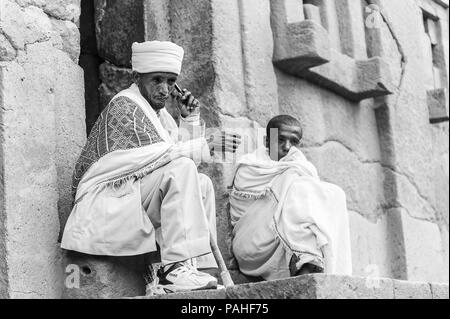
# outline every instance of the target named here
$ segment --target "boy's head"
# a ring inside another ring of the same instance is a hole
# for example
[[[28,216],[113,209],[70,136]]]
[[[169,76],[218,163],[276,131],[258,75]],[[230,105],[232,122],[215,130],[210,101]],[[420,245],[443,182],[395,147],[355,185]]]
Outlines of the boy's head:
[[[266,140],[265,142],[272,160],[279,161],[288,154],[291,147],[295,147],[299,148],[303,133],[300,122],[295,118],[289,115],[279,115],[270,120],[266,128]]]

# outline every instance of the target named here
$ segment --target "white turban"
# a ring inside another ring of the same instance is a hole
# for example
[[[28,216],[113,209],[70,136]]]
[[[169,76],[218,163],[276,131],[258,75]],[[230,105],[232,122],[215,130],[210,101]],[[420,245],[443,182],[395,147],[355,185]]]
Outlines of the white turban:
[[[132,45],[132,69],[139,73],[162,72],[167,72],[174,73],[178,75],[180,74],[184,51],[181,47],[171,42],[165,41],[149,41],[141,43],[134,42]]]

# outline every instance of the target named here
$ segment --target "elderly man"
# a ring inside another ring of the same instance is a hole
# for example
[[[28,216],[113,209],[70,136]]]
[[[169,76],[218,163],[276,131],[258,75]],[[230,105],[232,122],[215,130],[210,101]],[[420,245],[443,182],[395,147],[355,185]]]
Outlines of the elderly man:
[[[64,230],[61,248],[96,255],[122,256],[143,254],[157,250],[156,242],[160,247],[162,267],[158,272],[159,282],[172,292],[189,290],[215,288],[217,284],[217,279],[196,269],[195,264],[200,268],[212,268],[217,267],[210,248],[210,232],[216,237],[214,190],[210,179],[197,171],[196,162],[209,160],[211,151],[219,145],[222,150],[233,153],[240,139],[229,135],[213,136],[207,141],[201,134],[194,135],[202,130],[198,102],[187,90],[174,91],[181,68],[184,50],[176,44],[169,42],[150,41],[132,44],[132,61],[134,84],[117,94],[103,111],[94,126],[75,168],[73,184],[75,195],[75,204]],[[164,107],[169,98],[174,98],[181,114],[180,129]]]
[[[348,219],[345,194],[339,187],[321,181],[314,166],[305,157],[299,149],[302,133],[300,122],[287,114],[273,118],[268,124],[266,130],[266,148],[258,149],[253,153],[244,156],[238,163],[230,198],[233,233],[232,247],[241,271],[247,275],[271,280],[311,273],[324,272],[336,274],[351,274],[351,261]]]

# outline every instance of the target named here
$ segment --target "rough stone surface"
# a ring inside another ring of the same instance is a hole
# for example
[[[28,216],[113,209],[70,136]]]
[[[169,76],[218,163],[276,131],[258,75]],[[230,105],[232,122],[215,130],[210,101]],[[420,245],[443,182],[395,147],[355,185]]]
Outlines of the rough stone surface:
[[[99,57],[90,40],[88,53],[97,58],[83,65],[96,71],[85,75],[102,81],[100,92],[104,106],[117,91],[129,85],[130,47],[132,42],[147,39],[170,39],[183,46],[186,54],[179,84],[189,89],[202,103],[202,116],[208,127],[231,128],[262,128],[271,116],[281,113],[294,115],[300,119],[304,128],[303,149],[308,158],[316,165],[323,180],[335,183],[347,192],[355,274],[369,278],[311,277],[285,282],[256,283],[256,291],[240,286],[227,291],[230,297],[242,290],[247,295],[262,296],[332,298],[335,291],[340,298],[419,297],[448,297],[448,285],[431,284],[428,291],[422,283],[409,284],[375,279],[379,276],[427,282],[448,282],[449,156],[448,122],[430,123],[430,90],[448,89],[448,9],[432,0],[409,1],[367,0],[366,4],[377,5],[380,25],[370,28],[364,2],[309,0],[304,4],[318,7],[321,15],[304,13],[303,1],[253,0],[201,0],[175,1],[161,0],[117,1],[97,0],[95,19],[88,36],[98,38]],[[84,289],[67,292],[73,298],[138,295],[143,293],[140,263],[104,258],[75,258],[62,256],[57,243],[57,232],[63,227],[71,206],[69,187],[73,164],[85,139],[82,79],[81,70],[76,66],[80,37],[77,33],[79,0],[2,0],[1,4],[0,45],[0,257],[0,289],[0,297],[53,297],[61,295],[65,277],[63,265],[72,262],[89,263],[96,275],[84,278]],[[233,166],[229,157],[199,168],[213,178],[216,191],[219,246],[236,282],[255,281],[240,274],[232,253],[227,191],[232,179]],[[433,16],[441,33],[426,42],[422,9]],[[99,82],[93,81],[89,87],[98,87]],[[261,140],[257,134],[248,140]]]
[[[143,0],[110,1],[104,0],[95,0],[96,10],[96,23],[98,52],[101,57],[117,66],[124,67],[131,67],[131,44],[134,42],[140,42],[144,41],[144,15]]]
[[[449,299],[449,285],[447,284],[440,284],[430,283],[433,300],[434,299]]]
[[[132,78],[132,73],[131,69],[117,67],[107,62],[101,64],[99,68],[101,84],[99,88],[100,110],[103,110],[108,104],[113,97],[122,90],[129,87],[133,83]]]
[[[134,298],[135,299],[226,299],[226,293],[225,289],[220,289],[218,290],[207,290],[199,291],[184,293],[179,293],[163,295],[155,296],[149,296]]]
[[[274,30],[274,64],[286,73],[299,77],[303,77],[323,87],[327,88],[348,99],[357,102],[369,98],[390,94],[393,89],[389,67],[383,59],[378,56],[367,60],[367,52],[363,22],[361,3],[353,1],[339,1],[337,12],[340,19],[340,31],[342,35],[343,54],[332,48],[337,46],[336,41],[331,42],[328,32],[321,26],[322,21],[320,15],[319,7],[324,6],[323,12],[326,16],[324,25],[328,26],[327,21],[332,23],[333,19],[329,12],[330,8],[318,0],[314,4],[304,4],[306,21],[288,24],[286,17],[286,9],[282,2],[272,1],[272,23]]]
[[[448,255],[445,251],[449,247],[448,236],[448,230],[439,228],[435,223],[428,221],[422,221],[412,218],[404,209],[401,213],[402,221],[402,225],[405,247],[405,252],[407,263],[408,280],[419,281],[444,282],[448,282],[449,278],[449,264]],[[443,233],[447,233],[446,237]]]
[[[340,39],[342,51],[345,54],[356,59],[363,59],[367,58],[365,35],[365,31],[363,13],[363,1],[344,0],[336,2],[336,10],[339,23]]]
[[[379,278],[372,280],[365,278],[357,277],[322,275],[307,275],[294,278],[266,282],[246,284],[227,288],[227,298],[236,299],[394,299],[394,294],[393,283],[391,279]]]
[[[274,66],[272,62],[273,57],[274,43],[273,37],[271,33],[271,18],[270,16],[271,4],[270,0],[249,0],[245,1],[239,1],[239,9],[241,24],[241,31],[243,55],[244,81],[246,93],[247,107],[247,117],[258,122],[263,126],[275,115],[279,113],[278,104],[278,96]]]
[[[437,123],[449,121],[449,100],[448,91],[445,89],[437,89],[435,90],[427,91],[427,101],[430,114],[430,123]]]
[[[21,8],[17,3],[7,0],[2,1],[2,22],[0,26],[1,32],[7,37],[14,48],[23,50],[25,45],[49,40],[51,33],[51,23],[49,18],[40,8],[32,6]]]
[[[431,299],[433,295],[434,299],[448,299],[448,285],[440,284],[433,284],[422,282],[410,282],[378,277],[367,277],[335,276],[329,275],[318,274],[314,275],[307,275],[279,280],[264,282],[241,284],[224,289],[207,291],[199,291],[187,293],[172,294],[152,297],[147,296],[132,298],[135,299],[254,299]],[[432,291],[436,293],[432,295]]]
[[[16,51],[7,38],[2,34],[0,34],[0,61],[8,61],[13,60],[16,56]]]
[[[236,52],[242,52],[241,27],[238,1],[233,1],[225,2],[218,0],[212,0],[217,17],[222,17],[212,19],[212,27],[216,31],[214,35],[214,49],[212,58],[215,68],[214,95],[221,113],[236,117],[245,115],[247,112],[247,104],[244,80],[244,74],[245,70],[243,69],[244,57]]]
[[[170,40],[170,31],[171,33],[170,21],[166,18],[169,14],[169,2],[165,0],[143,0],[144,10],[145,40],[154,40],[165,41]]]
[[[362,277],[369,276],[383,277],[390,278],[395,277],[390,266],[396,261],[390,249],[392,245],[388,227],[389,219],[384,217],[376,222],[371,222],[366,218],[355,212],[350,211],[349,222],[350,220],[350,229],[353,271],[353,275]]]
[[[43,9],[46,14],[52,17],[62,20],[66,20],[71,21],[77,23],[80,13],[80,0],[15,0],[21,7],[35,6]]]
[[[77,64],[80,54],[80,39],[79,32],[77,26],[73,22],[61,20],[54,19],[52,18],[51,20],[53,28],[59,37],[55,45],[60,48],[67,53],[68,53],[72,60]]]
[[[76,266],[80,273],[79,287],[72,288],[69,284],[64,292],[63,297],[73,299],[84,299],[95,298],[104,299],[128,297],[132,297],[145,295],[145,283],[143,275],[145,268],[145,260],[144,256],[121,257],[99,256],[93,256],[71,252],[66,252],[63,264],[66,274],[65,281],[70,280],[69,276],[72,272],[70,267]]]

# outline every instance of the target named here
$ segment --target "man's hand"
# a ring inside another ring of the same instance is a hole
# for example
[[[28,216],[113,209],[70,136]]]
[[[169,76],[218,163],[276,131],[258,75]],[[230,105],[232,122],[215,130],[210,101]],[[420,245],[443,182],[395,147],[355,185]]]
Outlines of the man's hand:
[[[173,90],[172,94],[175,98],[177,102],[177,106],[180,112],[180,115],[184,118],[188,117],[187,116],[200,113],[200,102],[193,96],[191,92],[186,89],[182,89],[183,94],[179,93],[177,90]]]
[[[223,152],[235,153],[237,149],[241,143],[241,136],[238,134],[233,134],[221,131],[223,132],[216,132],[208,137],[207,133],[207,141],[210,151],[212,156],[216,151]]]

